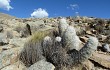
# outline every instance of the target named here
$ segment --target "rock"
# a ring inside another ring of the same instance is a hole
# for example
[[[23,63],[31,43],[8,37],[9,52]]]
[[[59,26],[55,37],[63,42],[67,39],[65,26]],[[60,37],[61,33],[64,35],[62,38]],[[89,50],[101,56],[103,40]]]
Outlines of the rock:
[[[37,31],[41,28],[44,27],[44,22],[41,20],[33,22],[31,21],[32,22],[27,22],[27,24],[29,24],[32,34],[36,31]]]
[[[2,51],[7,50],[13,48],[13,46],[8,44],[9,45],[0,46],[2,50]]]
[[[103,53],[99,54],[101,53],[94,53],[92,57],[90,57],[90,60],[94,61],[95,62],[96,62],[102,66],[104,66],[106,68],[110,68],[110,55],[106,55]]]
[[[11,29],[7,29],[7,31],[6,29],[4,33],[6,37],[6,38],[11,39],[13,38],[13,33]]]
[[[107,37],[104,41],[106,43],[110,43],[110,35],[108,36]]]
[[[87,42],[88,38],[86,37],[80,37],[80,40],[85,43]]]
[[[54,70],[55,67],[53,67],[55,66],[50,63],[44,60],[41,60],[37,62],[29,67],[28,70]]]
[[[84,62],[83,63],[84,66],[83,67],[84,70],[94,70],[94,64],[88,60]]]
[[[11,65],[5,67],[0,70],[26,70],[26,68],[23,63],[22,63],[19,61]]]
[[[13,31],[13,34],[14,38],[20,38],[20,33],[16,32],[18,31]]]
[[[0,32],[3,31],[3,28],[0,24]]]
[[[5,35],[6,34],[0,33],[0,46],[2,46],[6,44],[8,44],[8,40]]]
[[[93,33],[90,31],[86,31],[86,33],[91,35]]]
[[[18,56],[22,49],[22,47],[17,47],[19,48],[15,48],[3,51],[0,53],[0,69],[6,67],[6,66],[14,63],[18,60]]]
[[[106,52],[110,52],[110,48],[108,44],[104,44],[103,47],[104,51]]]
[[[0,54],[2,52],[2,48],[0,46]]]
[[[97,37],[99,41],[104,41],[107,37],[107,36],[99,34]]]
[[[17,47],[23,47],[25,43],[26,39],[27,38],[13,38],[15,39],[10,39],[9,44],[11,45],[15,45]]]

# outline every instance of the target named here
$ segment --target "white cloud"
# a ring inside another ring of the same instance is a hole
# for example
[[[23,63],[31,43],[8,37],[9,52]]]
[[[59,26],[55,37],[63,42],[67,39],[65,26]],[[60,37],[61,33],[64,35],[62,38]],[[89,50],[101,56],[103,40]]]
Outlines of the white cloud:
[[[10,6],[10,2],[12,1],[8,0],[0,0],[0,8],[8,11],[11,9],[14,9]]]
[[[80,7],[76,4],[70,4],[70,6],[72,9],[73,10],[78,9]]]
[[[34,11],[31,15],[31,17],[39,18],[48,17],[50,15],[48,13],[45,9],[39,8],[38,9]]]
[[[67,9],[71,8],[73,10],[79,9],[79,8],[78,4],[70,4],[69,8],[68,6]]]

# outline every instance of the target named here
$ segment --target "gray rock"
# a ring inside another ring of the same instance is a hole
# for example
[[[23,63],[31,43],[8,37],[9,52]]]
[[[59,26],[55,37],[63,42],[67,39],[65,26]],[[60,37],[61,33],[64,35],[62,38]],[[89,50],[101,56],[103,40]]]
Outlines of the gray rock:
[[[109,68],[108,70],[110,69],[110,60],[110,56],[106,55],[102,52],[103,53],[95,53],[91,56],[93,57],[90,57],[90,59],[99,64],[102,66],[106,67],[104,68]],[[96,68],[96,70],[97,70],[97,69]]]
[[[45,60],[41,60],[37,62],[29,67],[28,70],[54,70],[55,67],[53,67],[55,66],[50,63],[45,61]]]
[[[110,48],[108,44],[104,44],[103,47],[104,51],[109,52],[110,52]]]
[[[5,67],[2,69],[0,70],[26,70],[27,69],[23,63],[19,61],[15,63]]]
[[[2,46],[6,44],[8,44],[8,40],[5,35],[6,34],[0,33],[0,46]]]
[[[1,25],[0,28],[0,32],[3,31],[3,27]]]
[[[0,69],[1,69],[7,66],[8,65],[15,63],[18,59],[18,56],[21,51],[23,48],[21,47],[17,47],[19,48],[15,48],[4,51],[0,53]]]
[[[26,39],[27,38],[13,38],[15,39],[10,39],[9,44],[11,45],[15,45],[17,47],[23,47],[25,43]]]

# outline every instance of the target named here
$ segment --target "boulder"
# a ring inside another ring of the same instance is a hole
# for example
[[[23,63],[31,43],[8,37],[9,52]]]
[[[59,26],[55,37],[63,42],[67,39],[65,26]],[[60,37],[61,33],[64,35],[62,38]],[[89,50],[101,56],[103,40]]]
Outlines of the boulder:
[[[9,42],[10,45],[14,45],[16,47],[23,47],[25,43],[26,39],[27,38],[13,38],[15,39],[10,39]]]
[[[19,61],[11,65],[5,67],[0,70],[26,70],[26,68],[23,63],[22,63]]]
[[[79,37],[82,42],[86,43],[88,39],[87,37]]]
[[[89,59],[92,60],[95,62],[96,62],[102,66],[106,67],[104,68],[109,68],[110,70],[110,55],[106,55],[103,53],[94,53],[92,57]]]
[[[53,67],[55,66],[50,63],[44,60],[41,60],[37,62],[29,67],[28,70],[54,70],[55,67]]]
[[[8,40],[5,35],[6,34],[0,33],[0,46],[2,46],[6,44],[8,44]]]
[[[9,65],[14,63],[18,60],[18,56],[22,49],[22,47],[17,47],[19,48],[14,48],[7,50],[1,52],[0,55],[0,69],[1,69]]]
[[[3,31],[3,28],[0,24],[0,32]]]
[[[83,69],[86,70],[94,70],[94,65],[91,61],[87,60],[88,61],[83,62]]]
[[[105,44],[104,43],[103,48],[105,52],[110,52],[110,49],[109,44]]]

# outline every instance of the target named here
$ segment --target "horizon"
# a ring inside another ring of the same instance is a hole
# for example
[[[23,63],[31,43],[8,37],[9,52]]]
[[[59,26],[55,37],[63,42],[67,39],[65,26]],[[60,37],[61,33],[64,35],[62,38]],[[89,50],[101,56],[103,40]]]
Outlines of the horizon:
[[[81,16],[94,17],[98,18],[102,18],[109,19],[110,17],[109,13],[110,11],[110,3],[109,5],[110,1],[108,0],[82,0],[84,1],[78,0],[59,0],[61,1],[57,0],[54,1],[50,0],[45,1],[41,0],[36,0],[38,1],[34,0],[29,1],[23,0],[24,1],[20,0],[15,0],[17,1],[13,0],[0,0],[0,12],[4,13],[20,18],[27,18],[34,17],[38,18],[47,17],[51,18],[53,17],[57,17],[61,16],[62,17],[66,17],[70,16],[73,17],[78,15]]]

